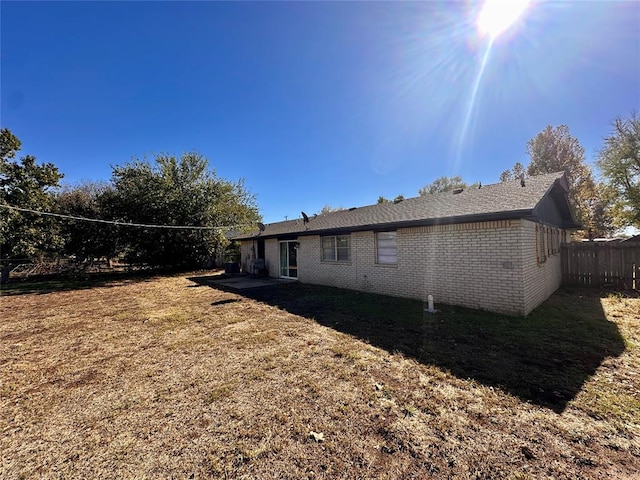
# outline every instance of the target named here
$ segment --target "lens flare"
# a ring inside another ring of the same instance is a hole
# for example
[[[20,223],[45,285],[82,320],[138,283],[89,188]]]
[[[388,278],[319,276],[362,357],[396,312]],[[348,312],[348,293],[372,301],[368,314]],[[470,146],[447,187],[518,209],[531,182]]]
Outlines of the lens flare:
[[[486,0],[476,20],[476,27],[481,36],[489,36],[470,94],[469,102],[460,133],[455,160],[456,167],[460,164],[463,147],[467,137],[471,119],[478,96],[480,87],[488,62],[496,38],[514,24],[525,12],[532,0]]]
[[[476,23],[478,30],[482,36],[489,35],[493,40],[506,30],[520,18],[529,6],[531,0],[486,0],[478,16]]]
[[[456,157],[456,167],[459,163],[462,150],[462,146],[466,138],[474,106],[477,98],[478,92],[488,61],[493,41],[493,36],[486,48],[478,71],[472,89],[466,114],[461,128],[457,154]]]

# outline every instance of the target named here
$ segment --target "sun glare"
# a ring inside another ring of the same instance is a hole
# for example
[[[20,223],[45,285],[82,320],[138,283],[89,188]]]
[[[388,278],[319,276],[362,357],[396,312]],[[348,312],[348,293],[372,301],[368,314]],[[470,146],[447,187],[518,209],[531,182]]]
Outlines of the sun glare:
[[[494,45],[495,39],[516,22],[527,10],[532,0],[486,0],[476,20],[476,26],[480,35],[490,37],[484,47],[484,53],[481,58],[475,79],[473,83],[465,116],[463,120],[457,147],[456,163],[459,163],[462,150],[471,123],[473,111],[480,91],[481,82],[488,64],[489,57]]]
[[[476,24],[479,31],[482,35],[489,35],[493,40],[497,37],[511,26],[526,10],[532,0],[486,0],[478,16]]]

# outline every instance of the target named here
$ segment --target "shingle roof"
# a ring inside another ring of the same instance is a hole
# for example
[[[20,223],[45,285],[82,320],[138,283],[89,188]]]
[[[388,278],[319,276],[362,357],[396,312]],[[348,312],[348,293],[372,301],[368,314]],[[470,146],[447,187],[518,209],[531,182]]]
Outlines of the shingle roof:
[[[640,235],[635,235],[623,240],[621,241],[623,242],[636,243],[640,242]]]
[[[466,221],[512,218],[521,218],[533,215],[533,210],[555,185],[561,185],[562,192],[566,191],[563,172],[558,172],[526,178],[524,188],[518,180],[484,186],[480,188],[466,189],[456,195],[452,191],[406,199],[398,203],[382,203],[309,217],[309,222],[305,224],[302,219],[292,220],[268,224],[262,234],[257,230],[250,234],[238,236],[237,239],[261,238],[296,234],[307,235],[330,231],[375,229],[390,226],[394,227],[440,223],[456,223]]]

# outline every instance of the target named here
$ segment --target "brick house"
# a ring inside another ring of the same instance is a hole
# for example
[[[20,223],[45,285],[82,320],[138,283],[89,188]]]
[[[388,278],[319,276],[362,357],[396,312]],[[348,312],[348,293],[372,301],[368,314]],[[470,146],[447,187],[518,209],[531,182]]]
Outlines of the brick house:
[[[569,230],[579,228],[572,215],[568,199],[568,185],[564,173],[554,173],[477,188],[434,194],[393,203],[378,204],[266,225],[264,229],[238,237],[241,242],[241,269],[247,273],[257,258],[271,277],[295,278],[302,282],[425,300],[432,294],[436,302],[516,315],[527,315],[545,300],[559,287],[561,280],[560,244],[569,240]]]

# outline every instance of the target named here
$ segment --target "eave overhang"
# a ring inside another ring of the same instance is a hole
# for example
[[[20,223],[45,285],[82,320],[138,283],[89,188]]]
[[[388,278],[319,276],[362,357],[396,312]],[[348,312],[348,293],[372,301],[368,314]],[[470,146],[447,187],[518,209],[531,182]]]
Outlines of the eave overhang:
[[[492,221],[519,219],[528,219],[535,220],[532,209],[526,209],[503,212],[499,212],[439,218],[402,221],[361,225],[344,227],[339,227],[320,229],[309,228],[295,232],[286,232],[270,234],[259,233],[251,236],[244,236],[235,239],[240,240],[270,239],[274,238],[283,239],[291,239],[300,236],[345,234],[353,232],[370,231],[384,231],[395,230],[403,228],[410,228],[430,226]]]

